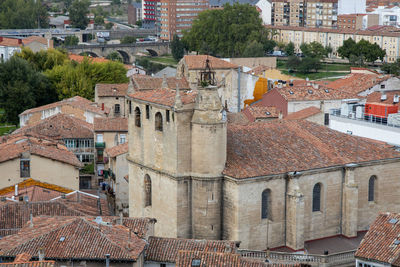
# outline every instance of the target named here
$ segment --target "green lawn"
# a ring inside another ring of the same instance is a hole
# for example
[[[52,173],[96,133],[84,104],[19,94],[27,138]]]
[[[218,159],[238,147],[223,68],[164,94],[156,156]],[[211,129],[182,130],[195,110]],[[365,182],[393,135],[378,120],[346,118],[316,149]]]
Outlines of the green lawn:
[[[0,126],[0,136],[10,133],[16,129],[16,126]]]
[[[350,64],[328,63],[321,63],[321,67],[320,72],[324,71],[327,72],[332,72],[337,71],[339,72],[350,71],[351,64],[350,66]],[[278,59],[277,62],[277,68],[281,70],[285,70],[288,69],[286,65],[286,61],[281,59]]]
[[[157,57],[153,57],[149,58],[149,60],[155,62],[163,64],[168,65],[176,66],[178,62],[171,56],[159,56]]]
[[[309,78],[311,80],[317,80],[324,79],[335,80],[335,76],[336,77],[344,76],[350,73],[348,72],[325,72],[309,73],[305,74],[301,73],[290,73],[286,70],[284,70],[280,71],[284,74],[289,75],[303,79]]]

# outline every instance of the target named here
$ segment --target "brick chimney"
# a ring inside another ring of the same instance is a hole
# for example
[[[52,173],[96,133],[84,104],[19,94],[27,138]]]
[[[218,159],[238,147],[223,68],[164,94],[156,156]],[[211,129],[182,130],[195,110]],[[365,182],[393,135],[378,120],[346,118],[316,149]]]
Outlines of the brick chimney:
[[[18,44],[22,44],[22,39],[18,39]]]

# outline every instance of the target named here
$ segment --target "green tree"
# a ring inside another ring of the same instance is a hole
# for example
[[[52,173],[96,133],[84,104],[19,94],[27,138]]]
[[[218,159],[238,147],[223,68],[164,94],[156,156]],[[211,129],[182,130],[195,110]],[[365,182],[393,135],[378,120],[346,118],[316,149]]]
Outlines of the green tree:
[[[65,37],[64,45],[68,46],[77,45],[79,42],[79,38],[77,36],[73,35],[70,35]]]
[[[223,9],[213,10],[207,10],[200,13],[198,17],[193,23],[192,28],[188,31],[184,33],[183,41],[187,46],[189,50],[201,53],[208,53],[225,57],[241,56],[245,49],[247,44],[255,40],[259,42],[263,37],[267,35],[268,30],[263,27],[261,19],[255,7],[248,4],[242,4],[236,3],[232,5],[226,4]]]
[[[388,74],[392,74],[398,76],[400,75],[400,59],[397,59],[396,62],[392,63],[384,63],[381,68],[381,70]]]
[[[119,43],[124,44],[129,44],[134,43],[136,42],[136,38],[133,36],[124,36],[121,40],[121,42]]]
[[[264,56],[264,52],[263,45],[260,43],[254,40],[253,41],[249,43],[242,54],[243,57],[260,57]]]
[[[0,29],[22,29],[37,28],[39,27],[44,28],[48,28],[48,24],[49,20],[48,17],[47,6],[43,4],[42,0],[2,0],[0,3]]]
[[[344,41],[343,45],[338,48],[338,54],[343,58],[347,58],[351,64],[357,64],[362,65],[366,62],[370,62],[374,63],[377,59],[383,60],[386,55],[386,51],[380,48],[378,44],[373,44],[363,39],[356,43],[353,39],[349,38],[348,40]]]
[[[107,55],[106,59],[108,59],[114,61],[123,62],[122,58],[118,52],[116,51],[115,51],[111,52],[111,53]]]
[[[86,29],[87,26],[89,22],[89,18],[87,16],[89,13],[90,0],[74,0],[71,5],[68,11],[69,11],[69,15],[71,22],[72,27],[76,28],[85,29]]]
[[[42,50],[38,52],[34,53],[29,47],[24,47],[21,52],[18,52],[14,54],[15,57],[19,57],[29,62],[33,66],[35,70],[40,71],[45,71],[59,65],[63,65],[68,59],[68,55],[67,55],[66,51],[61,50],[57,49]]]
[[[285,50],[285,53],[289,56],[293,56],[295,51],[293,50],[295,50],[295,46],[294,46],[293,42],[289,42],[285,47],[284,52]]]
[[[106,23],[105,26],[106,29],[109,30],[113,27],[113,23],[109,22],[110,23]]]
[[[318,72],[319,69],[321,69],[321,64],[320,59],[313,57],[307,56],[302,59],[301,58],[301,62],[298,67],[298,71],[304,73],[310,73],[311,71]]]
[[[291,55],[293,56],[289,56],[287,62],[286,61],[286,66],[289,71],[297,71],[301,63],[301,59],[298,58],[298,57]]]
[[[303,54],[307,57],[317,58],[317,59],[321,60],[326,57],[328,56],[330,50],[328,49],[330,48],[325,48],[319,43],[314,41],[308,44],[305,44],[305,43],[300,46],[300,48]]]
[[[19,57],[14,56],[7,61],[0,64],[0,105],[5,111],[4,117],[7,122],[18,124],[19,119],[17,115],[27,109],[57,101],[57,95],[54,87],[52,87],[47,77],[33,68],[32,65],[25,60]]]
[[[96,25],[104,25],[104,17],[100,16],[96,16],[94,19],[95,26]]]
[[[135,24],[140,27],[142,27],[142,20],[137,20]]]
[[[176,34],[175,34],[171,43],[171,50],[173,58],[177,61],[179,61],[184,55],[184,46],[182,42]]]
[[[338,53],[340,57],[350,59],[350,56],[355,54],[356,48],[357,43],[351,38],[348,39],[344,41],[342,46],[338,48]]]
[[[56,66],[52,69],[45,72],[45,74],[50,80],[56,89],[59,99],[69,98],[78,95],[90,99],[94,99],[94,88],[97,83],[127,83],[128,79],[126,76],[126,69],[122,63],[113,61],[102,63],[92,63],[88,57],[83,62],[79,63],[73,62],[69,62],[63,65]]]

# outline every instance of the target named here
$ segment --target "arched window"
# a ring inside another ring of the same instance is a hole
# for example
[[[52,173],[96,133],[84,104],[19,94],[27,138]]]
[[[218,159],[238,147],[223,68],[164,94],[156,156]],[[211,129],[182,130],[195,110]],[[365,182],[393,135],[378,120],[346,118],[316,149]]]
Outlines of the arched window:
[[[313,189],[312,202],[312,211],[320,211],[321,209],[321,185],[320,183],[316,183]]]
[[[269,189],[267,189],[262,192],[262,197],[261,214],[261,218],[264,219],[270,219],[272,218],[271,213],[271,190]]]
[[[141,112],[139,107],[136,107],[135,112],[135,124],[137,127],[141,127]]]
[[[145,207],[153,205],[152,204],[152,189],[151,180],[150,176],[146,174],[144,178],[144,182],[145,198]]]
[[[374,201],[375,199],[375,182],[377,177],[374,175],[372,176],[371,176],[369,180],[368,191],[368,201]]]
[[[163,123],[162,116],[160,112],[157,112],[155,116],[155,129],[159,131],[163,131]]]

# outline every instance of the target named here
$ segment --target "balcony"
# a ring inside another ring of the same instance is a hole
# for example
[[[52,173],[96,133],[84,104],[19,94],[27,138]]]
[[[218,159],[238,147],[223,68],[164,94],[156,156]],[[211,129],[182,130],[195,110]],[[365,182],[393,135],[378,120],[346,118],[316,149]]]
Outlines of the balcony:
[[[96,142],[95,144],[95,148],[105,148],[106,145],[105,142]]]

